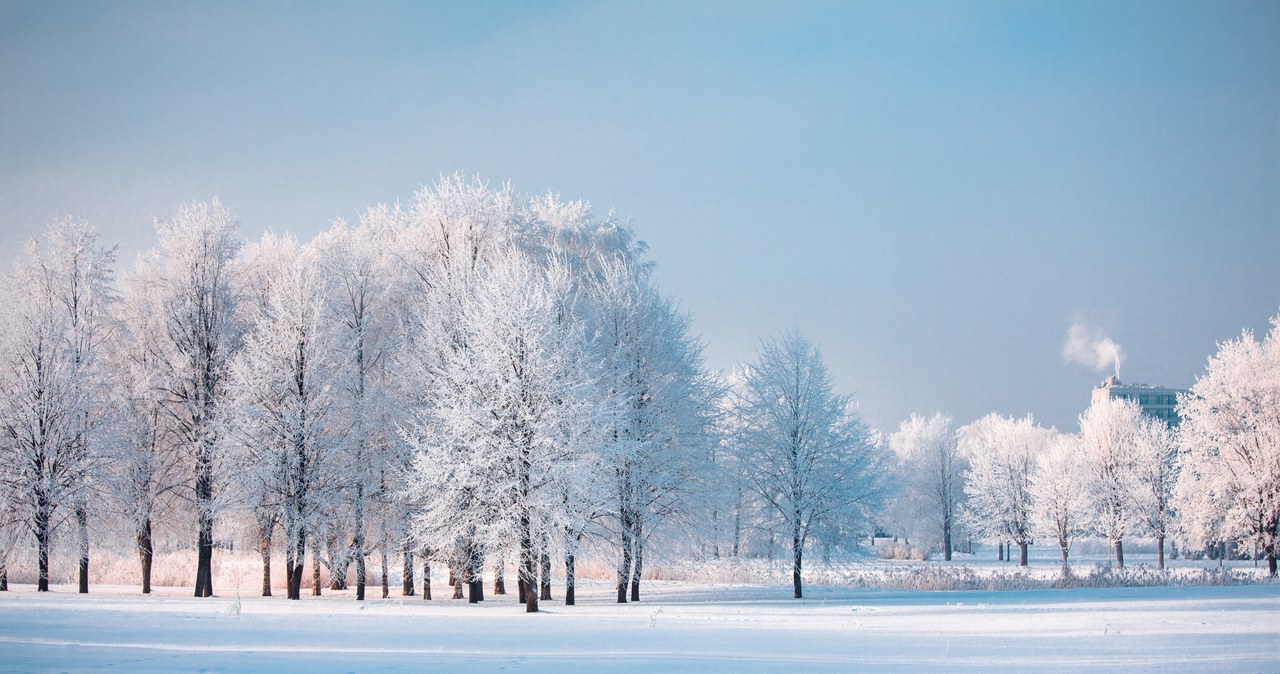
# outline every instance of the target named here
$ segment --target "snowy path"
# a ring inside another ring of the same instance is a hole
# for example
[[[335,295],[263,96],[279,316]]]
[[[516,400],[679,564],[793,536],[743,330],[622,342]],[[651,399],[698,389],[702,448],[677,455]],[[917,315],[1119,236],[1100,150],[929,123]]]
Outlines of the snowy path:
[[[1149,670],[1176,671],[1280,671],[1280,585],[1216,588],[1149,588],[1057,591],[924,593],[813,588],[811,600],[788,600],[780,588],[654,582],[645,603],[621,605],[607,603],[607,588],[591,585],[579,607],[549,602],[541,615],[523,615],[508,596],[476,606],[454,601],[376,600],[359,607],[345,592],[294,603],[276,599],[221,597],[201,602],[168,588],[153,597],[128,596],[125,588],[108,588],[86,597],[64,590],[40,597],[26,588],[0,595],[0,668],[4,671],[90,670],[139,671],[588,671],[596,672],[717,671],[745,672],[886,670],[1079,671]]]

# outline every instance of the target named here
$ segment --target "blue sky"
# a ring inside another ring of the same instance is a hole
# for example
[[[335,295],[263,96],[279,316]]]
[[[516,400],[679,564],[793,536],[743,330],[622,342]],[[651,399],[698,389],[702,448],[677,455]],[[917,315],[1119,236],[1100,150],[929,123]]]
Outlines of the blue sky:
[[[1122,380],[1190,386],[1216,344],[1247,327],[1262,332],[1280,303],[1280,2],[686,3],[352,3],[0,2],[0,253],[6,263],[54,218],[68,211],[92,221],[128,260],[153,241],[151,217],[167,217],[181,202],[218,196],[238,214],[250,238],[269,228],[308,237],[336,217],[352,217],[366,205],[408,198],[421,185],[458,170],[533,193],[555,191],[630,218],[659,265],[660,281],[690,311],[716,370],[752,357],[759,338],[796,326],[821,344],[841,388],[855,394],[868,421],[887,430],[911,412],[946,411],[964,423],[991,411],[1024,415],[1070,430],[1103,373],[1062,360],[1067,327],[1078,317],[1108,332],[1125,350]]]

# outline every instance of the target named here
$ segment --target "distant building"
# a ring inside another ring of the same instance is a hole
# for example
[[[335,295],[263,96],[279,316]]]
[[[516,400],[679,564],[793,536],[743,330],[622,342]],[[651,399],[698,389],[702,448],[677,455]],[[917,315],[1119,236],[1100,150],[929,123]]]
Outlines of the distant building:
[[[1092,402],[1105,398],[1131,400],[1137,403],[1147,415],[1165,421],[1170,427],[1175,427],[1181,422],[1176,412],[1177,394],[1188,392],[1186,390],[1139,384],[1124,385],[1115,375],[1107,377],[1101,384],[1092,390]]]

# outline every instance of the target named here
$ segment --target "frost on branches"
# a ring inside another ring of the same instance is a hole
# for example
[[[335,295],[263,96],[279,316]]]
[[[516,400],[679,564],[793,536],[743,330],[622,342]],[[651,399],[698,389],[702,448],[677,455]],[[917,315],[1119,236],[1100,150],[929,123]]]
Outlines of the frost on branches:
[[[1209,359],[1207,370],[1186,395],[1179,398],[1178,412],[1182,419],[1183,451],[1183,475],[1177,489],[1180,516],[1189,541],[1204,548],[1222,541],[1238,541],[1242,547],[1256,545],[1266,556],[1270,576],[1277,575],[1277,554],[1280,550],[1280,362],[1280,316],[1276,316],[1265,339],[1259,343],[1248,330],[1237,339],[1220,344],[1218,353]]]
[[[1019,420],[991,414],[958,430],[960,449],[970,460],[965,489],[968,496],[968,520],[975,530],[991,540],[1010,540],[1020,547],[1020,566],[1027,566],[1028,545],[1033,541],[1031,477],[1034,473],[1037,458],[1049,444],[1053,432],[1036,425],[1030,415]]]
[[[890,436],[889,443],[901,463],[900,470],[902,490],[899,500],[907,512],[906,520],[927,522],[926,533],[933,538],[941,548],[946,562],[952,559],[953,537],[958,525],[958,517],[965,499],[963,475],[968,463],[960,453],[951,418],[936,412],[931,418],[914,415],[900,424],[899,430]]]
[[[33,240],[4,284],[4,329],[0,336],[0,463],[7,529],[20,522],[36,537],[39,591],[48,591],[50,550],[54,530],[69,517],[75,518],[79,548],[79,590],[88,593],[89,548],[87,510],[95,498],[102,466],[98,434],[106,416],[108,398],[103,366],[104,346],[112,335],[111,317],[113,252],[99,247],[97,231],[85,222],[68,218],[53,224],[43,249]]]
[[[811,537],[852,540],[853,529],[864,522],[882,494],[885,461],[870,432],[853,410],[850,398],[834,393],[832,380],[818,349],[796,330],[780,338],[763,341],[756,363],[746,366],[740,385],[734,392],[733,411],[738,423],[737,445],[741,454],[743,474],[763,525],[789,541],[794,596],[801,599],[803,553]]]

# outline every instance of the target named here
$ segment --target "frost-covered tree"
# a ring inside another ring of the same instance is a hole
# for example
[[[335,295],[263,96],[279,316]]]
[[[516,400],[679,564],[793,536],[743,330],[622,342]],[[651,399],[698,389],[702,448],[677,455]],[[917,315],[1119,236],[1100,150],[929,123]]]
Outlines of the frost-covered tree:
[[[890,436],[889,443],[900,462],[903,481],[903,491],[901,495],[911,516],[926,523],[930,533],[939,540],[946,561],[952,560],[953,536],[964,501],[964,487],[963,474],[967,464],[960,454],[951,418],[936,412],[928,418],[913,414],[910,418],[901,422],[899,430]]]
[[[1095,531],[1106,537],[1119,567],[1124,567],[1123,539],[1133,531],[1137,524],[1138,514],[1135,506],[1134,477],[1137,446],[1145,421],[1141,408],[1135,401],[1123,399],[1099,398],[1080,417],[1080,434],[1082,450],[1082,462],[1087,481]]]
[[[1177,487],[1179,511],[1192,542],[1205,545],[1215,541],[1237,541],[1244,545],[1255,544],[1265,553],[1270,576],[1277,575],[1277,555],[1280,551],[1280,315],[1272,319],[1272,328],[1260,343],[1248,330],[1239,338],[1222,343],[1189,393],[1179,398],[1180,429],[1185,447],[1182,458],[1183,475]]]
[[[810,540],[820,532],[834,533],[846,522],[865,521],[882,489],[879,480],[883,461],[867,427],[860,421],[848,397],[838,394],[818,348],[794,329],[780,338],[763,340],[756,362],[745,367],[733,396],[732,411],[740,432],[736,439],[742,459],[743,477],[764,518],[761,525],[785,537],[790,547],[794,596],[801,599],[803,553]]]
[[[484,184],[454,175],[416,193],[408,211],[381,208],[375,217],[393,229],[392,257],[399,274],[395,281],[399,328],[395,367],[398,373],[396,393],[407,405],[410,418],[405,425],[413,426],[413,418],[429,418],[447,373],[443,364],[467,351],[469,334],[464,328],[466,310],[475,293],[475,286],[497,252],[511,247],[514,234],[523,228],[522,216],[508,185],[495,190]],[[405,596],[413,594],[413,557],[415,549],[454,550],[461,548],[478,553],[480,547],[452,540],[436,541],[423,539],[427,529],[413,524],[413,513],[426,505],[403,500],[410,491],[402,481],[417,472],[409,468],[415,453],[412,443],[399,443],[406,451],[388,460],[388,470],[382,474],[383,493],[402,496],[389,503],[400,511],[389,515],[391,529],[403,544]],[[469,555],[472,567],[481,563],[479,554]],[[477,591],[482,587],[468,579]]]
[[[11,507],[37,538],[38,590],[48,591],[50,546],[54,530],[65,517],[75,517],[79,547],[79,590],[87,593],[89,560],[87,509],[99,476],[100,450],[94,445],[107,412],[102,360],[105,345],[113,331],[108,312],[114,297],[111,287],[114,252],[99,246],[96,230],[83,221],[67,217],[54,223],[48,232],[44,249],[32,240],[5,283],[0,348],[0,453],[6,494],[14,500]]]
[[[120,518],[134,541],[139,557],[142,593],[150,594],[154,551],[154,530],[159,521],[174,515],[174,495],[184,482],[181,459],[172,439],[173,428],[160,393],[158,378],[164,373],[157,358],[157,341],[162,333],[152,309],[156,304],[150,294],[154,288],[138,279],[136,274],[127,279],[121,301],[117,306],[120,335],[109,352],[109,374],[113,384],[112,397],[116,410],[109,454],[109,483]]]
[[[563,315],[569,284],[567,267],[554,263],[541,267],[515,246],[494,251],[487,266],[478,270],[454,315],[453,331],[459,347],[419,354],[415,369],[432,385],[406,438],[415,452],[404,495],[419,507],[413,523],[418,538],[455,543],[465,552],[464,575],[478,592],[480,563],[485,551],[500,552],[515,544],[522,598],[529,612],[538,611],[537,566],[545,539],[565,528],[568,505],[563,497],[566,486],[589,477],[581,465],[597,433],[593,410],[597,399],[589,370],[584,370],[582,325]]]
[[[1064,572],[1067,567],[1070,548],[1076,538],[1088,531],[1090,504],[1088,500],[1079,440],[1075,435],[1054,433],[1039,457],[1030,481],[1030,492],[1032,499],[1032,531],[1037,538],[1054,541],[1059,546]]]
[[[211,202],[193,202],[180,207],[169,222],[155,222],[160,247],[149,252],[139,265],[138,282],[148,285],[155,320],[154,358],[158,368],[156,386],[173,431],[171,440],[186,461],[190,477],[182,493],[194,507],[196,518],[197,568],[195,582],[195,597],[212,597],[212,561],[215,521],[219,512],[218,491],[228,478],[220,454],[220,408],[224,400],[228,363],[238,347],[241,331],[235,320],[235,302],[232,266],[241,245],[233,215],[216,199]]]
[[[720,391],[703,369],[700,343],[690,334],[689,319],[658,291],[650,275],[650,267],[629,251],[595,258],[587,287],[600,367],[601,388],[608,393],[601,493],[608,495],[597,508],[605,515],[609,537],[617,541],[620,549],[616,585],[618,602],[639,601],[646,543],[661,521],[688,515],[710,463],[714,401]]]
[[[369,551],[367,528],[374,495],[378,492],[377,468],[385,464],[387,451],[393,443],[394,404],[388,393],[388,355],[394,347],[394,324],[392,306],[392,277],[386,249],[394,220],[381,208],[368,211],[355,228],[340,222],[313,242],[326,275],[328,306],[326,320],[334,323],[340,401],[339,407],[347,429],[341,449],[352,530],[351,556],[356,566],[356,600],[364,600],[367,577],[366,561]]]
[[[1177,452],[1178,448],[1174,432],[1162,419],[1145,417],[1135,436],[1134,453],[1130,481],[1131,502],[1135,519],[1142,533],[1154,536],[1157,544],[1157,562],[1160,569],[1165,569],[1165,543],[1171,527],[1174,515],[1173,503],[1178,474]]]
[[[336,460],[337,432],[334,422],[337,368],[333,335],[325,319],[326,303],[318,258],[291,238],[278,239],[268,235],[261,244],[271,253],[266,256],[276,268],[267,278],[266,304],[251,323],[243,347],[231,364],[229,410],[235,438],[248,456],[247,468],[262,488],[262,498],[254,500],[278,507],[286,548],[287,597],[299,600],[308,536],[313,536],[312,557],[320,555],[316,532],[324,526],[329,507],[339,492]]]
[[[967,518],[973,528],[990,539],[1010,540],[1020,547],[1019,566],[1028,565],[1028,546],[1033,541],[1031,477],[1034,473],[1037,457],[1043,453],[1050,440],[1051,432],[1035,424],[1031,416],[1015,419],[992,413],[958,430],[958,441],[962,453],[970,458],[970,467],[966,473],[965,490],[968,497]]]

